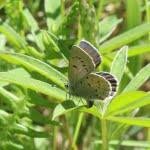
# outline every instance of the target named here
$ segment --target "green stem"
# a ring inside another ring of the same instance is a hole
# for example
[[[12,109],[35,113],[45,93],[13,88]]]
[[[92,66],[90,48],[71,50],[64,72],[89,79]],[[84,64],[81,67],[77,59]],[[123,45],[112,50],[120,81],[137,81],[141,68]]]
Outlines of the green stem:
[[[108,144],[107,131],[107,127],[106,120],[103,116],[101,120],[101,125],[102,139],[102,150],[108,150]]]
[[[71,147],[74,148],[76,142],[79,132],[80,127],[83,119],[84,113],[82,113],[84,112],[80,113],[78,122],[77,123],[77,124],[74,135],[72,145]]]
[[[147,22],[150,22],[150,6],[149,2],[150,4],[149,0],[145,0],[146,10],[146,14]],[[150,43],[150,32],[149,34],[149,38],[148,39]]]
[[[61,0],[61,6],[60,4],[61,8],[60,7],[61,11],[61,17],[63,20],[65,12],[65,7],[64,0]]]
[[[101,15],[104,3],[104,0],[99,0],[97,12],[97,17],[96,15],[97,19],[97,23],[101,17]]]
[[[53,146],[52,150],[56,150],[57,146],[57,137],[58,127],[55,126],[54,128],[53,135]]]
[[[80,23],[80,18],[81,16],[79,14],[78,21],[78,40],[81,40],[82,38],[82,27]]]

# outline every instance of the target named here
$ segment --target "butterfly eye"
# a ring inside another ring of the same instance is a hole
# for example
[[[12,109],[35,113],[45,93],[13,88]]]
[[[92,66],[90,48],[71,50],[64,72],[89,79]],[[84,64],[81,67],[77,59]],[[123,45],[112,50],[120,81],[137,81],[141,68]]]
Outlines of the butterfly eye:
[[[69,83],[66,83],[63,85],[67,88],[69,88]]]

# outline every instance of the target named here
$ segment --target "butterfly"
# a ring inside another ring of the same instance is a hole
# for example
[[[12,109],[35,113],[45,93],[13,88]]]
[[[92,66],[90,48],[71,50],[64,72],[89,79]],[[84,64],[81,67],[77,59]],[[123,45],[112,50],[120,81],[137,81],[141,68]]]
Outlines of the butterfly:
[[[68,72],[68,76],[69,82],[67,86],[69,89],[69,94],[83,98],[88,102],[88,107],[92,107],[94,104],[94,100],[103,100],[109,96],[113,97],[116,93],[118,85],[117,80],[113,75],[107,72],[92,72],[100,65],[101,61],[101,57],[97,50],[93,45],[88,42],[84,40],[83,40],[77,45],[73,45],[71,49],[69,63]]]

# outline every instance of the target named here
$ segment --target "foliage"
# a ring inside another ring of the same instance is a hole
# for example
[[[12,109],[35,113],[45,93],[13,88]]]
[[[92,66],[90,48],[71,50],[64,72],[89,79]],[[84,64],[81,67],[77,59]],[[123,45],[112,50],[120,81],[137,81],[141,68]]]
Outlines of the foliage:
[[[126,6],[126,11],[121,10],[122,13],[127,13],[127,17],[119,16],[115,8],[113,12],[104,10],[105,6],[111,6],[108,1],[97,1],[89,0],[89,2],[75,1],[61,1],[47,0],[43,1],[39,0],[35,2],[32,0],[29,2],[21,0],[10,1],[6,0],[6,2],[0,2],[1,12],[6,12],[1,14],[0,25],[0,107],[0,149],[23,150],[29,149],[34,150],[64,149],[79,149],[80,146],[83,149],[101,149],[106,150],[110,148],[115,150],[124,148],[131,149],[138,147],[150,148],[150,144],[146,141],[150,139],[148,129],[146,128],[147,136],[139,143],[136,142],[137,134],[142,132],[145,137],[144,127],[148,127],[150,127],[149,111],[148,107],[150,103],[150,93],[139,89],[150,78],[150,64],[143,65],[145,60],[144,54],[150,53],[150,40],[149,36],[150,30],[150,9],[148,1],[136,0],[135,5],[137,9],[132,12],[133,8],[133,3],[129,0],[123,4],[118,0],[111,3],[116,7],[120,5]],[[69,51],[72,45],[77,43],[83,38],[97,47],[103,58],[102,63],[97,71],[103,70],[108,71],[115,75],[119,83],[118,93],[114,99],[106,99],[105,102],[95,102],[95,107],[87,108],[86,101],[79,102],[77,96],[73,100],[67,99],[67,90],[63,84],[68,83],[67,75],[67,71],[69,56]],[[145,11],[147,21],[141,19]]]

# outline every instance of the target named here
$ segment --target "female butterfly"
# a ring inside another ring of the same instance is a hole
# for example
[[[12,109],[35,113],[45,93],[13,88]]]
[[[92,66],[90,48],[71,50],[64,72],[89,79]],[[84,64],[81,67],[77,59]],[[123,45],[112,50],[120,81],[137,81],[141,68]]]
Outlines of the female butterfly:
[[[111,96],[113,97],[116,93],[117,87],[117,79],[111,74],[107,72],[92,72],[100,65],[101,61],[101,57],[96,48],[88,42],[84,40],[83,40],[77,45],[73,45],[71,49],[70,57],[69,61],[68,76],[69,82],[68,86],[69,90],[69,94],[76,96],[78,96],[84,98],[88,103],[90,108],[91,107],[92,107],[94,103],[94,100],[103,100],[107,97]]]

